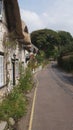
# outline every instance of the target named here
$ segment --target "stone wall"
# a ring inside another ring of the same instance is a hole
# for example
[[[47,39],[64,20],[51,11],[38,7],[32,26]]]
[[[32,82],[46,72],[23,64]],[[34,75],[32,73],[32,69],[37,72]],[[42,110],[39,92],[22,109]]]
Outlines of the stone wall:
[[[6,87],[5,87],[0,90],[1,94],[0,92],[0,98],[2,94],[3,96],[6,90],[6,93],[10,91],[13,87],[13,71],[12,60],[14,57],[13,58],[14,53],[16,55],[16,59],[19,59],[15,61],[15,70],[16,72],[15,77],[16,83],[18,82],[19,74],[18,69],[19,67],[19,63],[20,61],[23,65],[25,69],[27,65],[26,60],[26,52],[29,53],[28,50],[27,52],[23,46],[24,43],[24,45],[29,44],[27,45],[31,44],[30,33],[29,35],[28,29],[25,23],[23,22],[22,24],[20,14],[18,3],[18,1],[16,0],[3,0],[3,12],[2,21],[0,23],[0,52],[3,52],[4,54],[4,83]]]

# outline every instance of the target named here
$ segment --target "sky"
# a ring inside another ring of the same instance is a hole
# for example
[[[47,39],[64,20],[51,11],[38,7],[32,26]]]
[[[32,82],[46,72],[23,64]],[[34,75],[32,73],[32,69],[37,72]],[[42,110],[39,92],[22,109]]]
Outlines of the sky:
[[[20,10],[22,21],[23,19],[28,27],[29,32],[35,31],[35,30],[47,28],[50,29],[57,31],[62,30],[67,31],[71,33],[73,36],[73,0],[18,0],[20,9]]]

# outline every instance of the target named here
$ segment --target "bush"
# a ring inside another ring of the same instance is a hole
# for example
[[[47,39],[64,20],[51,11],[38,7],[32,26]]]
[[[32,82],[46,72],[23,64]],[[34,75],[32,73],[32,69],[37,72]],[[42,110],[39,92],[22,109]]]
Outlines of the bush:
[[[16,120],[22,116],[26,113],[26,105],[27,107],[26,103],[26,99],[22,93],[19,93],[18,88],[15,88],[5,99],[2,103],[1,105],[0,103],[0,120],[8,120],[9,117],[12,117]]]
[[[31,70],[36,69],[38,66],[36,58],[35,57],[29,61],[28,66]]]
[[[42,64],[43,63],[45,59],[45,55],[44,51],[40,51],[39,54],[36,55],[36,59],[38,63],[38,64]]]
[[[27,105],[28,103],[26,97],[25,98],[24,93],[28,91],[29,90],[31,90],[33,85],[32,78],[32,74],[30,70],[31,69],[26,69],[26,72],[24,73],[25,72],[21,73],[21,74],[19,82],[19,84],[15,87],[14,88],[10,94],[6,97],[0,105],[0,120],[7,120],[8,122],[9,117],[13,117],[16,121],[17,120],[25,114],[27,110]],[[21,70],[23,70],[22,68]]]
[[[69,72],[73,71],[73,56],[67,56],[69,57],[66,56],[64,57],[60,57],[58,58],[58,62],[59,66],[63,68],[64,70]]]
[[[31,70],[28,68],[27,68],[24,74],[22,74],[19,80],[19,89],[23,92],[27,92],[29,89],[29,92],[32,88],[33,84],[33,79]]]

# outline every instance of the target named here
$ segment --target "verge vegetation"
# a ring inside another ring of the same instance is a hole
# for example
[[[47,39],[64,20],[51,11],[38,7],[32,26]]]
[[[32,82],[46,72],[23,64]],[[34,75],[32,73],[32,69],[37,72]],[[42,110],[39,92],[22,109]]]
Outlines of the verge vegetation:
[[[4,120],[8,121],[9,117],[12,117],[16,121],[24,115],[25,115],[27,111],[28,101],[26,97],[26,93],[32,89],[33,85],[33,79],[30,69],[28,69],[30,68],[26,69],[26,72],[21,74],[19,81],[19,84],[16,86],[14,88],[11,92],[11,93],[8,94],[5,98],[1,104],[0,102],[0,120]]]

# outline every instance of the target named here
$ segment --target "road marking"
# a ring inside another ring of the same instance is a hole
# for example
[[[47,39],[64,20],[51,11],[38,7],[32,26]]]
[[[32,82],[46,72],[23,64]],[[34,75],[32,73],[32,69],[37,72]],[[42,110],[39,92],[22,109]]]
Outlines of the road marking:
[[[35,104],[36,96],[37,90],[39,83],[36,77],[37,82],[36,87],[34,93],[33,102],[31,112],[29,124],[29,126],[28,130],[31,130],[32,128],[33,117]]]

